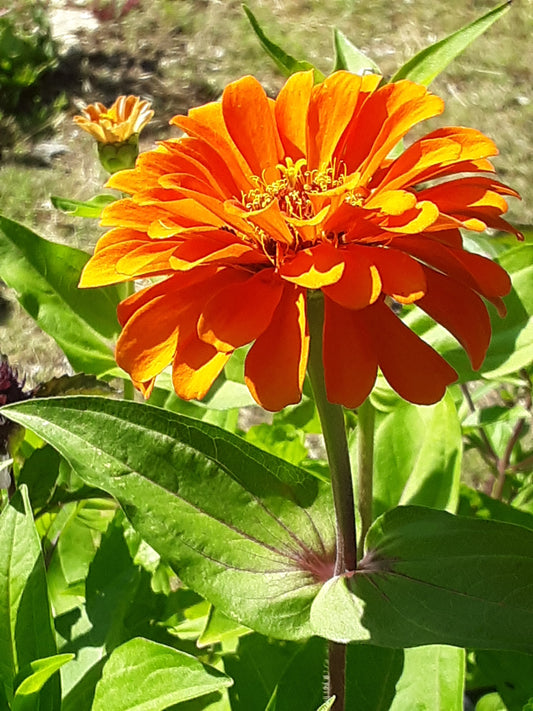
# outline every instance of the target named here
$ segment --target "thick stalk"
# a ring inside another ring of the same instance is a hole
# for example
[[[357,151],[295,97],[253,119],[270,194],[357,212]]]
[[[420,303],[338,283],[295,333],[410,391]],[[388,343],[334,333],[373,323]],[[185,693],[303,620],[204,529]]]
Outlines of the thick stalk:
[[[357,411],[358,417],[358,463],[357,476],[358,508],[360,516],[360,527],[358,547],[360,555],[362,554],[364,540],[372,522],[373,482],[374,427],[375,421],[375,410],[369,398],[359,406]]]
[[[330,471],[336,522],[336,558],[334,574],[339,575],[355,570],[357,557],[354,495],[343,411],[342,406],[330,403],[327,398],[324,376],[322,349],[324,313],[323,296],[319,293],[313,293],[308,300],[308,316],[310,336],[310,348],[308,370],[322,427]],[[334,711],[345,711],[345,695],[346,677],[345,673],[346,645],[329,642],[328,696],[335,695]]]

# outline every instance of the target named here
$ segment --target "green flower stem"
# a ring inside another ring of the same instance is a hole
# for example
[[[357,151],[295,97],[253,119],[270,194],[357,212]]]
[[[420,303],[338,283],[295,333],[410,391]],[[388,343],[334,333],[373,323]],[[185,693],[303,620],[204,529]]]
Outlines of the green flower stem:
[[[322,349],[324,314],[323,294],[315,292],[309,295],[307,311],[310,335],[310,347],[308,371],[321,423],[330,470],[336,521],[336,557],[334,575],[340,575],[355,570],[357,557],[354,495],[343,411],[342,406],[330,403],[327,398],[324,376]],[[334,711],[345,711],[345,694],[346,680],[345,675],[346,645],[329,642],[329,655],[328,696],[335,695]]]
[[[361,555],[363,551],[363,543],[372,521],[373,483],[373,466],[375,411],[369,398],[360,405],[357,411],[358,417],[358,469],[357,473],[358,481],[358,508],[360,516],[360,536],[358,544],[358,549]]]
[[[355,509],[352,478],[346,434],[343,409],[341,405],[330,403],[327,398],[324,376],[322,349],[322,335],[324,315],[323,308],[323,298],[321,294],[313,293],[308,300],[308,316],[310,336],[310,347],[308,369],[323,432],[330,471],[336,517],[337,555],[334,575],[339,575],[355,570],[357,560],[355,522]]]

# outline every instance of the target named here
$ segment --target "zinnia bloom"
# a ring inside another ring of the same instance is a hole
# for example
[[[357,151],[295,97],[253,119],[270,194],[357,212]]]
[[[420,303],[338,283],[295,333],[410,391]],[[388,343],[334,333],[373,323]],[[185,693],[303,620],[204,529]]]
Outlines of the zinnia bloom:
[[[508,275],[495,262],[463,250],[460,227],[480,232],[487,227],[519,233],[500,217],[508,209],[504,196],[518,194],[493,178],[489,158],[498,152],[493,142],[478,131],[461,127],[440,128],[415,141],[396,159],[389,154],[414,124],[443,112],[443,101],[409,80],[381,86],[379,75],[358,76],[341,70],[315,87],[312,71],[291,75],[275,101],[268,98],[255,78],[247,76],[225,88],[221,102],[208,104],[171,119],[187,135],[161,143],[156,150],[141,154],[134,169],[114,174],[108,185],[132,196],[106,207],[102,223],[113,228],[101,238],[82,275],[81,286],[89,287],[154,276],[158,281],[120,303],[118,314],[123,330],[117,344],[116,358],[146,396],[159,372],[172,362],[174,388],[182,398],[203,398],[235,349],[251,343],[245,366],[245,380],[257,403],[273,411],[300,400],[308,357],[309,339],[306,301],[321,292],[324,300],[323,360],[328,400],[355,408],[371,393],[379,367],[394,390],[413,403],[430,404],[440,399],[457,374],[431,347],[418,338],[389,307],[391,300],[420,307],[453,334],[466,350],[475,369],[481,366],[492,334],[483,296],[505,314],[502,298],[511,289]]]

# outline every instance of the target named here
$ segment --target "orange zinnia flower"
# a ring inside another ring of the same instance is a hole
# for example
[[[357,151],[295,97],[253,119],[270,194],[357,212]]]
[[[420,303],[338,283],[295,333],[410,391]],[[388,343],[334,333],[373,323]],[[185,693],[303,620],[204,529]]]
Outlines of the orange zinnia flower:
[[[126,142],[134,135],[138,135],[155,114],[149,102],[134,96],[119,96],[109,109],[99,102],[89,105],[82,110],[83,115],[75,116],[73,120],[81,128],[89,133],[100,143],[109,144]]]
[[[482,364],[490,338],[490,323],[482,295],[505,314],[501,297],[510,291],[510,278],[495,262],[463,250],[459,227],[482,232],[487,226],[517,233],[500,215],[508,209],[503,196],[518,194],[494,179],[488,157],[498,153],[494,143],[476,130],[461,127],[441,128],[416,141],[394,160],[388,155],[415,123],[443,112],[443,101],[409,80],[381,86],[379,75],[357,76],[341,70],[314,87],[312,71],[291,76],[275,101],[268,98],[255,78],[246,77],[227,86],[220,103],[211,103],[171,120],[186,136],[162,142],[157,150],[141,154],[134,169],[113,175],[108,185],[132,196],[106,207],[102,224],[114,227],[99,241],[80,283],[85,287],[155,276],[159,280],[120,303],[118,315],[123,328],[116,350],[117,360],[147,396],[158,373],[172,362],[174,387],[181,398],[203,398],[235,349],[252,343],[246,359],[245,380],[253,396],[265,409],[276,410],[300,400],[310,344],[305,300],[321,291],[325,310],[323,358],[328,400],[355,408],[370,394],[379,367],[392,387],[406,400],[426,404],[438,401],[456,377],[455,371],[396,316],[386,298],[419,306],[454,335],[466,350],[475,369]]]

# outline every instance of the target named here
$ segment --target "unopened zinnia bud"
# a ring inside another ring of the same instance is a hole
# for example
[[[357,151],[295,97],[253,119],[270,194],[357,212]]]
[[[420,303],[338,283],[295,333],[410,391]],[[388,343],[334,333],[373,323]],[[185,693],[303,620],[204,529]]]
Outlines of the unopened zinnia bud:
[[[108,172],[112,173],[133,167],[138,153],[138,137],[141,131],[151,119],[154,113],[149,102],[131,95],[118,97],[109,109],[99,102],[89,105],[82,111],[82,115],[74,116],[74,121],[78,126],[92,135],[98,143],[99,158],[103,166]]]

